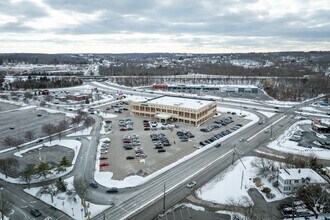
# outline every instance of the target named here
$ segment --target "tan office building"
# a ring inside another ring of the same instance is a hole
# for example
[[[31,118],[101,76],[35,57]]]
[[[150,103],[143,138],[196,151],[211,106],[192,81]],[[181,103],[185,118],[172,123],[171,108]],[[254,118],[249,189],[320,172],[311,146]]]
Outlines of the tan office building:
[[[138,116],[149,117],[156,117],[159,121],[164,122],[170,121],[175,122],[180,122],[189,123],[198,126],[200,125],[208,119],[216,114],[217,102],[211,99],[200,99],[194,98],[165,96],[161,96],[156,98],[145,101],[138,102],[134,101],[131,103],[131,107],[132,113]]]

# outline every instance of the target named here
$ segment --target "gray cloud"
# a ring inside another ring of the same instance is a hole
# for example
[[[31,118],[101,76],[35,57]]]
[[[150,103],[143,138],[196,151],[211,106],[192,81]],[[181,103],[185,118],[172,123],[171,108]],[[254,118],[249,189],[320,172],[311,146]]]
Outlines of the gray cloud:
[[[47,13],[44,12],[44,10],[32,2],[28,2],[24,1],[23,2],[11,3],[9,1],[3,0],[5,1],[0,1],[0,14],[10,15],[11,16],[20,17],[25,19],[29,19],[34,18],[47,16]]]
[[[292,44],[292,42],[304,42],[308,43],[329,42],[330,30],[329,17],[330,9],[310,8],[299,11],[291,12],[273,18],[267,10],[252,10],[248,5],[259,1],[255,0],[221,0],[193,1],[189,0],[165,1],[141,0],[137,1],[127,0],[99,0],[95,1],[85,0],[68,1],[64,0],[43,0],[51,8],[65,12],[78,12],[88,14],[103,12],[101,16],[95,21],[86,21],[76,25],[64,26],[51,31],[56,34],[63,35],[116,34],[121,33],[130,35],[134,33],[145,34],[158,34],[179,37],[171,39],[173,42],[204,45],[239,45],[252,47],[265,46],[269,43],[276,47],[276,44]],[[48,16],[34,4],[25,2],[14,8],[11,3],[0,2],[0,14],[22,15],[25,19]],[[35,31],[24,27],[24,20],[20,19],[17,22],[0,26],[0,32],[14,32]],[[140,43],[156,41],[146,36]],[[232,39],[220,41],[223,37],[231,37]],[[204,38],[199,36],[209,36]],[[304,4],[303,0],[300,4]]]

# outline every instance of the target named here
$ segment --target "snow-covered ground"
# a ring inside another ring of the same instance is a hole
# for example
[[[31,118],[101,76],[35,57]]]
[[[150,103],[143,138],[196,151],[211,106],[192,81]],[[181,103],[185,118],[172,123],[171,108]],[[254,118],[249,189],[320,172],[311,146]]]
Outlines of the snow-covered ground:
[[[295,131],[301,130],[300,125],[308,124],[312,124],[310,120],[302,120],[304,121],[299,121],[294,124],[275,140],[271,142],[267,145],[267,147],[280,151],[288,153],[296,154],[300,155],[307,156],[313,155],[321,159],[330,159],[330,150],[323,149],[319,148],[307,148],[300,146],[298,146],[298,142],[288,140],[292,137],[292,136]]]
[[[242,214],[237,212],[224,211],[220,210],[222,211],[216,211],[216,213],[222,214],[226,214],[231,216],[231,219],[229,220],[248,220],[250,219],[246,216]]]
[[[305,111],[315,113],[324,113],[324,114],[327,112],[319,110],[314,108],[314,107],[309,106],[307,107],[303,107],[299,108],[303,111]]]
[[[83,215],[85,214],[81,211],[83,208],[81,200],[79,196],[75,194],[74,198],[69,196],[65,193],[60,193],[52,198],[54,198],[54,199],[53,203],[49,194],[42,194],[40,197],[41,200],[50,205],[53,206],[62,211],[74,219],[81,220],[89,219]],[[88,206],[89,206],[88,210],[91,214],[91,218],[92,217],[100,213],[110,207],[111,206],[102,205],[98,205],[88,202]],[[40,191],[41,187],[35,187],[37,188],[25,189],[24,191],[33,196],[37,197],[38,192]],[[66,189],[70,190],[74,189],[73,181],[73,177],[63,180],[68,184]],[[75,197],[75,202],[74,200]]]
[[[73,118],[77,115],[74,113],[70,113],[63,111],[56,110],[47,108],[39,107],[35,108],[38,110],[43,110],[49,113],[54,113],[52,114],[60,113],[64,114],[68,117]]]
[[[260,177],[263,184],[263,187],[267,187],[271,189],[271,193],[275,194],[275,199],[268,199],[265,194],[261,192],[261,187],[256,187],[253,182],[253,178],[257,177],[258,172],[256,168],[251,165],[252,161],[256,160],[256,157],[243,157],[242,160],[246,168],[245,170],[243,164],[238,161],[236,161],[234,165],[228,168],[223,172],[218,175],[209,182],[196,191],[197,197],[203,200],[221,204],[231,204],[231,202],[237,202],[241,200],[244,196],[249,202],[241,204],[246,206],[253,203],[247,192],[248,188],[256,188],[264,197],[267,202],[278,200],[285,198],[277,189],[273,187],[271,182],[268,182],[267,178]]]
[[[93,127],[89,127],[84,129],[68,135],[66,136],[70,137],[81,136],[86,135],[90,135],[91,131],[92,131]]]

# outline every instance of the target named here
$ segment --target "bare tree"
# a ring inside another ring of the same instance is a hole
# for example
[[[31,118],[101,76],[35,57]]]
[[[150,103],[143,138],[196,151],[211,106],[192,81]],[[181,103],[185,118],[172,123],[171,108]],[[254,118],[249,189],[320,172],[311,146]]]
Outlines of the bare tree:
[[[18,151],[19,153],[22,144],[24,143],[24,140],[19,138],[15,138],[13,141],[13,147],[17,147],[16,148]]]
[[[59,139],[61,140],[62,136],[62,132],[66,130],[69,126],[69,122],[66,120],[62,120],[62,122],[61,120],[57,126],[56,127],[56,131],[57,129]]]
[[[24,95],[24,97],[28,99],[32,99],[33,98],[33,94],[30,92],[25,92]]]
[[[8,145],[8,149],[9,148],[13,147],[14,142],[14,138],[10,136],[6,136],[2,141],[7,147]]]
[[[251,162],[251,166],[257,168],[258,172],[258,175],[260,175],[264,177],[266,177],[270,174],[274,172],[275,172],[274,161],[263,158],[258,158],[252,161]]]
[[[1,216],[2,218],[0,219],[4,219],[4,216],[9,214],[11,212],[12,208],[13,205],[11,201],[7,199],[3,199],[5,198],[3,196],[1,192],[0,201],[0,208]]]
[[[7,178],[9,173],[11,169],[12,168],[17,167],[19,164],[18,160],[14,158],[7,158],[5,159],[0,159],[0,170],[4,173],[6,178]]]
[[[88,118],[87,116],[84,122],[84,126],[87,128],[93,125],[95,122],[94,118],[89,116]]]
[[[53,100],[55,98],[53,96],[49,95],[45,96],[44,97],[44,101],[49,102]]]
[[[88,184],[84,181],[81,181],[75,184],[75,186],[76,193],[77,193],[81,199],[83,205],[83,203],[85,198],[88,193],[89,193],[90,189]]]
[[[56,130],[56,129],[54,125],[49,123],[45,124],[41,127],[41,128],[44,133],[48,136],[50,142],[51,144],[52,136],[51,138],[52,134],[54,134]]]
[[[37,193],[36,195],[39,199],[42,195],[43,194],[49,194],[51,197],[52,204],[54,201],[54,196],[57,195],[58,191],[56,185],[54,184],[46,184],[48,185],[43,185]]]
[[[32,180],[35,173],[34,164],[28,164],[25,168],[20,174],[20,179],[26,182],[28,186],[28,189],[30,189],[30,184]]]
[[[33,141],[31,140],[34,139],[35,135],[33,131],[31,130],[27,130],[26,132],[25,130],[24,136],[29,142]]]
[[[319,184],[310,184],[302,187],[297,190],[297,195],[307,206],[307,208],[314,212],[315,215],[320,214],[318,213],[323,212],[323,208],[326,206],[329,206],[330,202],[330,195],[327,191],[325,187],[324,187]]]
[[[44,101],[40,101],[39,105],[40,107],[44,107],[46,104],[46,102]]]

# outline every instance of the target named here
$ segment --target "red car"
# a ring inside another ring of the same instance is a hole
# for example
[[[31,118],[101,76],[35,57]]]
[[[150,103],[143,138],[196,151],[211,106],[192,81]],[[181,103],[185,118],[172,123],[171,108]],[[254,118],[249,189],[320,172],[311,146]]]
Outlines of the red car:
[[[109,166],[109,163],[100,163],[100,167],[107,166]]]
[[[126,131],[126,128],[125,127],[121,127],[120,130],[121,131]]]
[[[103,160],[105,160],[109,158],[107,157],[101,157],[98,159]]]

